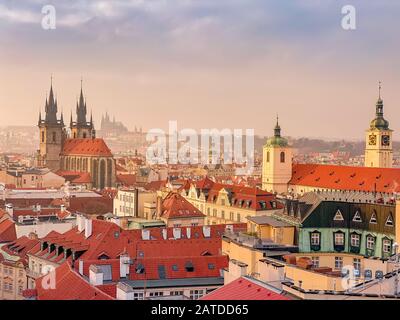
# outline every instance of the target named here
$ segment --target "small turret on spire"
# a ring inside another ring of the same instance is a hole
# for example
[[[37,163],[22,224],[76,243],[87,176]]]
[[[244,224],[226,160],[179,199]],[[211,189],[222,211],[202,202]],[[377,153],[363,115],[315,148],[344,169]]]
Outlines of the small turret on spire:
[[[280,137],[281,135],[281,128],[279,124],[279,117],[277,114],[276,121],[276,125],[274,129],[274,134],[276,137]]]

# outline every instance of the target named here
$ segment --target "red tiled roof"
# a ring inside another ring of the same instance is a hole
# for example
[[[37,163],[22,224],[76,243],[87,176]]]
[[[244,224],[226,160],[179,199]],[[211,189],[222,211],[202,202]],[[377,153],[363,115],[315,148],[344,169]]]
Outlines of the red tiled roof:
[[[56,174],[62,177],[67,181],[78,184],[85,184],[93,182],[90,174],[86,172],[70,171],[57,171]]]
[[[118,174],[117,177],[117,182],[122,184],[123,185],[128,187],[130,186],[134,186],[136,183],[136,175],[134,174]]]
[[[178,218],[187,218],[204,217],[205,215],[192,204],[179,194],[171,192],[166,197],[163,201],[162,206],[162,210],[161,217],[169,219]]]
[[[167,184],[167,180],[162,180],[158,181],[153,181],[146,184],[144,186],[145,189],[151,191],[157,191],[166,186]]]
[[[68,262],[65,262],[54,271],[43,277],[36,279],[37,300],[113,300],[114,298],[98,288],[91,285],[77,273],[73,270]],[[51,277],[54,276],[55,282],[54,289],[48,288],[43,288],[42,281],[44,277]]]
[[[199,300],[290,300],[289,298],[283,295],[268,289],[259,282],[253,281],[243,277],[242,277],[235,280],[224,286],[217,289],[205,296]]]
[[[6,219],[0,223],[0,243],[2,242],[6,242],[13,241],[17,239],[16,233],[15,224],[14,222],[8,219]]]
[[[39,240],[35,239],[31,239],[26,236],[22,236],[14,241],[4,246],[3,245],[3,250],[9,254],[14,256],[18,256],[24,261],[22,262],[26,262],[26,256],[27,252],[33,248],[33,247],[39,243]]]
[[[380,168],[360,167],[313,164],[294,164],[292,171],[292,178],[290,182],[291,185],[298,185],[318,188],[322,188],[342,190],[371,191],[391,193],[400,191],[400,168]]]
[[[93,139],[67,139],[64,144],[63,150],[62,151],[62,155],[77,155],[96,156],[111,157],[112,155],[111,151],[106,144],[104,140],[99,138]]]

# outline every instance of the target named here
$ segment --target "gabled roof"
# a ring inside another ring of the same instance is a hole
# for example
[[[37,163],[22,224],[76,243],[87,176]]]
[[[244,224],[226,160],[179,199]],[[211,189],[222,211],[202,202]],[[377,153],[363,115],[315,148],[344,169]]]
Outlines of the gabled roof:
[[[105,292],[91,285],[77,273],[73,270],[68,262],[65,262],[49,274],[36,280],[36,285],[37,299],[40,300],[112,300],[115,299]],[[55,283],[54,289],[50,288],[43,288],[42,281],[44,277],[50,277],[54,275]]]
[[[104,140],[99,138],[90,139],[89,137],[85,139],[68,139],[65,141],[63,149],[61,154],[65,156],[66,155],[74,155],[93,156],[112,157],[111,151],[108,147]]]
[[[205,217],[205,215],[192,204],[189,202],[182,196],[180,194],[171,192],[166,197],[163,201],[162,205],[162,209],[161,218],[173,219],[174,218],[190,218]]]
[[[292,177],[289,183],[291,185],[298,185],[319,188],[360,191],[379,192],[392,193],[400,191],[400,168],[381,168],[361,167],[314,164],[294,164],[292,170]]]
[[[276,291],[259,281],[254,280],[247,277],[241,277],[226,285],[217,289],[205,296],[199,300],[292,300],[287,297]]]
[[[6,219],[0,223],[0,243],[2,242],[6,242],[13,241],[17,239],[16,233],[15,224],[14,222],[8,219]]]

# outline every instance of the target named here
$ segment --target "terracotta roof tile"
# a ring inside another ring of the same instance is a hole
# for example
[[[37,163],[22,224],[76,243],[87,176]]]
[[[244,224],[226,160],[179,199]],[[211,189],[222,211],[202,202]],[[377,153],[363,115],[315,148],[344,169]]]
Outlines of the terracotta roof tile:
[[[63,150],[62,151],[62,155],[77,155],[96,156],[111,157],[112,155],[111,151],[106,144],[104,140],[99,138],[93,139],[67,139],[64,144]]]
[[[313,164],[294,164],[292,171],[292,178],[290,182],[291,185],[299,185],[320,188],[343,190],[363,191],[392,193],[400,191],[400,168],[380,168],[360,167]]]
[[[205,296],[199,300],[290,300],[289,298],[281,294],[275,292],[269,289],[259,281],[250,280],[244,277],[241,277],[217,289]]]

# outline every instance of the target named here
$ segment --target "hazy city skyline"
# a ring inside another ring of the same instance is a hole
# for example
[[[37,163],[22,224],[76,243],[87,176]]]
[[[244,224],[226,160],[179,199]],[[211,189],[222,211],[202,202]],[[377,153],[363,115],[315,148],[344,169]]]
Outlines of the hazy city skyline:
[[[145,1],[113,1],[112,8],[106,1],[53,1],[57,14],[57,29],[46,31],[41,28],[41,9],[48,1],[30,0],[24,2],[4,1],[0,4],[0,67],[3,72],[0,81],[0,105],[2,112],[0,125],[35,125],[40,108],[43,112],[51,74],[59,105],[68,123],[70,113],[75,107],[82,77],[89,110],[93,109],[95,124],[99,127],[102,114],[107,111],[132,129],[136,125],[147,129],[156,127],[167,128],[169,120],[177,120],[179,128],[254,128],[257,135],[270,135],[278,112],[284,135],[298,136],[362,139],[370,121],[374,116],[379,80],[383,82],[382,94],[385,104],[385,118],[389,120],[396,141],[400,138],[400,112],[397,106],[400,97],[397,88],[399,81],[399,48],[398,39],[400,4],[389,0],[366,4],[361,1],[351,1],[357,10],[357,30],[346,31],[341,28],[341,8],[349,1],[294,1],[288,4],[277,1],[228,0],[218,1],[161,0]]]

